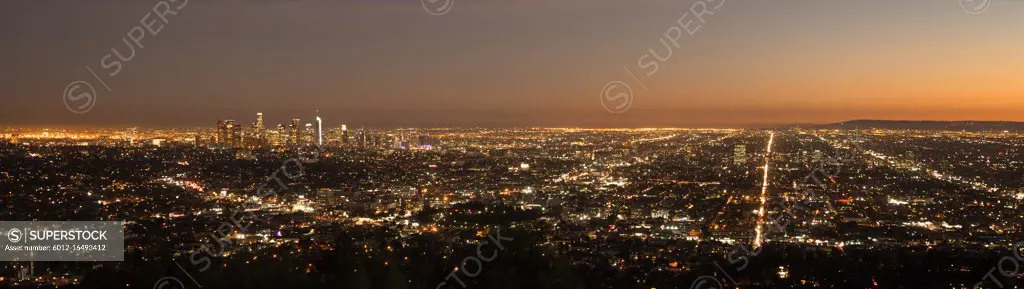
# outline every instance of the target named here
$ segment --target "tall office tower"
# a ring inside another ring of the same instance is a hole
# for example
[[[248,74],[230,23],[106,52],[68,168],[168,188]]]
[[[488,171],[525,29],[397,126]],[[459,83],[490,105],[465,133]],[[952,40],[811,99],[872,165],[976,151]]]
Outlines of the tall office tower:
[[[734,148],[734,164],[738,166],[743,165],[747,162],[747,153],[746,146],[744,145],[736,145]]]
[[[265,127],[264,126],[263,114],[262,112],[258,112],[257,115],[257,120],[256,125],[258,130],[264,130]]]
[[[218,122],[217,137],[217,144],[223,147],[240,147],[242,143],[241,136],[241,126],[239,126],[235,120],[223,120]]]
[[[234,123],[230,128],[230,134],[231,142],[230,146],[234,148],[239,148],[243,146],[242,130],[242,126],[236,123]]]
[[[257,143],[262,144],[266,143],[266,139],[265,126],[263,118],[263,113],[258,111],[257,116],[257,120],[255,126],[255,132]]]
[[[823,158],[823,153],[819,150],[815,150],[812,155],[811,161],[812,163],[812,165],[816,165],[820,164]]]
[[[312,123],[306,123],[303,130],[301,134],[301,140],[300,144],[306,146],[315,145],[316,140],[315,137],[315,131],[314,127]]]
[[[214,143],[219,146],[223,146],[227,142],[228,138],[228,124],[226,120],[220,120],[217,124],[217,128],[215,136]]]
[[[300,118],[293,118],[290,127],[289,126],[290,131],[288,132],[289,138],[289,144],[296,147],[299,143],[300,127]]]
[[[347,127],[348,126],[343,124],[341,128],[341,140],[342,144],[348,144],[349,140],[349,136]]]
[[[316,129],[317,145],[319,146],[323,146],[323,133],[322,120],[318,115],[316,118]]]

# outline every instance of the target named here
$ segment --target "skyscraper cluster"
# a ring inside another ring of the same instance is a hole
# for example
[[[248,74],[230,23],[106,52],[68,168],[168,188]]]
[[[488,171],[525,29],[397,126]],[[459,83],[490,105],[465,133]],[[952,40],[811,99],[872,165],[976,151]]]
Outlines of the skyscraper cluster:
[[[218,147],[231,148],[273,146],[324,146],[330,141],[323,131],[323,118],[316,116],[315,123],[301,123],[301,119],[297,117],[292,119],[290,124],[286,126],[281,124],[277,125],[275,129],[266,129],[262,112],[257,114],[256,122],[251,125],[250,129],[243,131],[242,127],[234,120],[226,120],[218,121],[215,143]],[[343,139],[338,142],[345,142]]]
[[[248,126],[243,126],[234,120],[224,120],[218,121],[217,129],[212,144],[217,147],[226,148],[292,147],[346,147],[370,149],[430,149],[438,146],[439,140],[431,136],[419,132],[415,129],[373,130],[361,128],[353,132],[344,124],[331,128],[324,125],[324,118],[315,115],[312,122],[303,123],[299,117],[292,118],[288,124],[280,124],[267,129],[263,113],[257,113],[256,121]],[[202,139],[201,135],[197,134],[195,144],[200,145]]]

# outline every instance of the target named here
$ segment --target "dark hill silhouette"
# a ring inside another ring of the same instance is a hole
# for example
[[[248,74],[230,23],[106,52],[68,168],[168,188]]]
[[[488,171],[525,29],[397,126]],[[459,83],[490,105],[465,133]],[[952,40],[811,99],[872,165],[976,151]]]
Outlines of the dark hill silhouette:
[[[1024,122],[998,121],[920,121],[898,120],[852,120],[838,123],[810,125],[800,125],[795,127],[822,129],[904,129],[927,130],[968,131],[976,132],[989,131],[1024,131]]]

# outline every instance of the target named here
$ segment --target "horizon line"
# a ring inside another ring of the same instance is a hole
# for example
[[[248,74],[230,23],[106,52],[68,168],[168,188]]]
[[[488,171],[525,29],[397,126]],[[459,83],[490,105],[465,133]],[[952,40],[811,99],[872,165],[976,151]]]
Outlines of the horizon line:
[[[674,126],[625,126],[621,127],[599,126],[501,126],[475,125],[431,126],[422,127],[412,126],[362,126],[342,123],[336,126],[346,125],[353,129],[363,128],[378,129],[593,129],[597,130],[604,129],[742,129],[798,128],[802,126],[817,126],[842,125],[853,122],[871,121],[890,122],[952,123],[1009,123],[1024,124],[1024,121],[1000,120],[951,120],[921,119],[917,120],[909,119],[854,119],[838,122],[816,123],[768,123],[737,125]],[[0,130],[15,129],[123,129],[130,128],[153,129],[208,129],[214,125],[135,125],[131,124],[101,125],[35,124],[0,124]]]

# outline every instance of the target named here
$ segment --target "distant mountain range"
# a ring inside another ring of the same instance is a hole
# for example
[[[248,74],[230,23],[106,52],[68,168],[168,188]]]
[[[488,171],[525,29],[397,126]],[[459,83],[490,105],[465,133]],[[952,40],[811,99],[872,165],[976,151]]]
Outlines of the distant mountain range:
[[[807,125],[799,125],[794,127],[822,129],[905,129],[928,130],[969,131],[1024,131],[1024,122],[996,121],[915,121],[893,120],[854,120],[844,122],[829,124]]]

